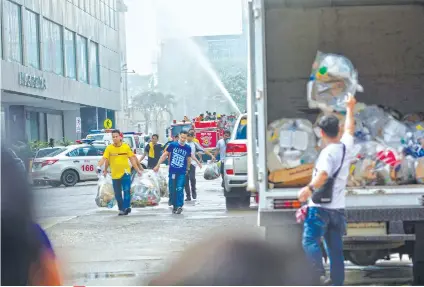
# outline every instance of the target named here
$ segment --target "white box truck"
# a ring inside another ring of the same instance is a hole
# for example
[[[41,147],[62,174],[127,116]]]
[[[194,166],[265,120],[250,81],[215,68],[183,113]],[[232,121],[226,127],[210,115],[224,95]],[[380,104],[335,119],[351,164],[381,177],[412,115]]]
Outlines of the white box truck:
[[[268,181],[266,131],[268,124],[280,118],[303,118],[314,121],[320,111],[308,108],[306,90],[312,63],[318,51],[344,55],[350,59],[358,70],[360,81],[366,91],[357,95],[358,101],[368,104],[382,104],[395,108],[405,114],[424,110],[424,1],[400,0],[248,0],[249,27],[248,128],[248,190],[259,193],[258,224],[265,227],[267,239],[278,240],[294,230],[300,237],[302,226],[295,222],[295,209],[283,203],[297,199],[298,188],[270,188]],[[371,186],[346,188],[346,214],[348,222],[348,235],[344,237],[345,258],[358,265],[373,265],[377,260],[387,258],[393,253],[408,254],[413,258],[415,283],[424,284],[423,278],[419,279],[419,273],[423,274],[424,250],[424,185]],[[258,115],[258,134],[254,133],[256,122],[252,120],[256,111]]]

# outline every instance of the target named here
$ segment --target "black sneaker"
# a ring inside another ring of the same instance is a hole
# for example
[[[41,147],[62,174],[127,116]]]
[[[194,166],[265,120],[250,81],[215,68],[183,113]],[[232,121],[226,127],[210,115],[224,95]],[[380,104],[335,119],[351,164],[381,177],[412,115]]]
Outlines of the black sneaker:
[[[192,197],[195,201],[197,198],[197,193],[198,192],[194,191],[192,193]]]
[[[176,214],[177,210],[178,209],[173,208],[172,211],[173,214]]]
[[[178,207],[175,213],[177,214],[181,214],[183,210],[182,207]]]
[[[127,214],[126,213],[125,211],[119,211],[118,216],[122,216]]]
[[[125,211],[125,215],[127,215],[131,213],[131,208],[127,208]]]
[[[185,201],[187,202],[191,201],[191,198],[186,198]],[[194,196],[193,197],[194,199]]]

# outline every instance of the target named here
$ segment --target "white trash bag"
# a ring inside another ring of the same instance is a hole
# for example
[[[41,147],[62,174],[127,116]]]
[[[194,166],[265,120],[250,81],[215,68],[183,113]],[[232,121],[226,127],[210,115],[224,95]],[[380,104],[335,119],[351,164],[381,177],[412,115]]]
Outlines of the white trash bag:
[[[219,178],[220,174],[220,170],[218,164],[216,163],[210,163],[206,168],[204,172],[204,179],[209,180],[213,180]]]
[[[141,176],[136,175],[133,181],[131,188],[131,206],[135,208],[139,207],[154,206],[158,205],[160,201],[160,190],[159,186],[158,175],[152,170],[144,170]]]
[[[168,179],[169,175],[168,167],[163,167],[161,166],[158,172],[158,179],[159,183],[160,195],[162,197],[169,197],[168,183]]]
[[[95,200],[96,203],[98,207],[103,207],[112,208],[115,206],[116,202],[111,176],[109,174],[105,177],[104,175],[100,175],[99,178],[98,185],[97,183],[98,191]]]

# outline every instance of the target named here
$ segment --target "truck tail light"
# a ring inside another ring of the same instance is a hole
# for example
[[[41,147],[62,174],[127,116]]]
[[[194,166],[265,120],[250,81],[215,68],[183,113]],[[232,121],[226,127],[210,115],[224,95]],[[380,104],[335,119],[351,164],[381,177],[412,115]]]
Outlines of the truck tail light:
[[[278,199],[274,199],[274,209],[298,209],[301,207],[301,203],[297,200]]]
[[[243,143],[231,143],[231,142],[227,144],[226,149],[226,155],[229,156],[243,156],[247,154],[247,145]]]
[[[48,165],[52,165],[58,161],[58,159],[53,159],[51,160],[46,160],[42,162],[41,167],[48,166]]]
[[[227,175],[234,175],[234,170],[232,169],[227,169],[226,172]]]

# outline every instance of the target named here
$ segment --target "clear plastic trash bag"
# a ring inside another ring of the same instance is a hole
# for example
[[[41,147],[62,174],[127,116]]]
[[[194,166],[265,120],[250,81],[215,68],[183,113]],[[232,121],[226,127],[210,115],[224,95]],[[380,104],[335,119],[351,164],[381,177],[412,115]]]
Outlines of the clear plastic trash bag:
[[[97,186],[98,191],[96,196],[95,201],[98,207],[103,207],[112,208],[115,206],[116,202],[111,176],[109,174],[105,177],[104,175],[100,175],[99,178]]]
[[[168,183],[169,171],[167,166],[161,166],[158,172],[158,176],[160,195],[162,197],[169,197]]]
[[[318,51],[315,60],[313,64],[312,71],[308,85],[308,100],[310,108],[321,108],[324,110],[329,108],[336,111],[345,111],[345,101],[348,94],[355,95],[357,91],[359,92],[363,92],[363,88],[358,82],[358,74],[350,60],[343,56],[334,54],[326,54]]]
[[[160,202],[160,190],[159,186],[158,175],[152,170],[144,170],[141,176],[136,174],[131,187],[131,206],[135,208],[141,207],[152,206],[157,206]]]
[[[210,163],[206,168],[204,172],[204,179],[209,180],[213,180],[219,178],[220,174],[220,169],[217,163]]]
[[[303,119],[281,119],[271,123],[268,127],[267,134],[269,149],[273,151],[275,159],[278,163],[279,169],[286,168],[293,168],[305,164],[314,162],[318,154],[316,151],[317,142],[312,123],[310,121]]]

